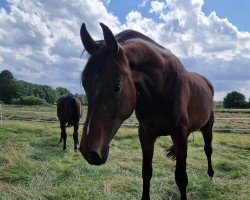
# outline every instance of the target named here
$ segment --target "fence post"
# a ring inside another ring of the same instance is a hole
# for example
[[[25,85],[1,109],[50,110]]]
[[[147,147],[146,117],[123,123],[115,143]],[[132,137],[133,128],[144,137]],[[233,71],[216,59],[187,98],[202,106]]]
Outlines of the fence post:
[[[2,112],[1,103],[0,105],[0,116],[1,126],[2,124]]]

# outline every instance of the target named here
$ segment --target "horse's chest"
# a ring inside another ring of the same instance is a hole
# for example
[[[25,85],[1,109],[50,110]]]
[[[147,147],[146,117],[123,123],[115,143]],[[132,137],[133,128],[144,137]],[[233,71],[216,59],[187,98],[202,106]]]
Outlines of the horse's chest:
[[[178,117],[175,111],[174,106],[167,102],[164,103],[160,101],[156,101],[150,102],[151,101],[138,100],[137,102],[136,111],[136,115],[139,122],[141,124],[148,127],[151,127],[161,132],[171,131],[175,125],[177,121]]]

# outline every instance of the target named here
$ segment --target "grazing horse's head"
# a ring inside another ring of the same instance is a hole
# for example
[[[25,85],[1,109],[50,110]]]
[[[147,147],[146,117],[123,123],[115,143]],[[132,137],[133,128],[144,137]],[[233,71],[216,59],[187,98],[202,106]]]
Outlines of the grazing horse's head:
[[[100,165],[105,163],[107,159],[109,150],[109,143],[125,119],[127,119],[132,113],[135,107],[136,91],[134,86],[128,61],[122,48],[116,40],[113,34],[108,27],[101,23],[100,24],[103,31],[104,41],[95,41],[90,35],[86,29],[85,24],[82,25],[80,33],[83,44],[90,55],[89,59],[82,74],[82,83],[86,93],[88,101],[88,110],[86,120],[84,126],[83,133],[79,150],[87,161],[91,164],[96,165]]]

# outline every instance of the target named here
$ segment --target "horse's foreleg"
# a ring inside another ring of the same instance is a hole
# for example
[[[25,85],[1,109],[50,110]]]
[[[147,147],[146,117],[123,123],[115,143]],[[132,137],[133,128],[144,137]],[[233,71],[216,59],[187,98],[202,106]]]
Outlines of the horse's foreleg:
[[[139,127],[139,135],[142,151],[143,156],[142,171],[143,185],[142,200],[145,200],[150,199],[150,181],[152,177],[152,161],[154,149],[154,146],[155,138],[151,138],[149,137],[150,135],[141,127]]]
[[[78,132],[79,124],[78,123],[74,125],[74,131],[73,135],[74,145],[74,150],[77,151],[77,144],[79,143],[78,138]]]
[[[172,139],[174,144],[176,157],[176,161],[175,180],[177,185],[180,191],[181,199],[181,200],[185,200],[187,199],[186,194],[186,187],[188,183],[188,179],[186,171],[186,167],[187,149],[187,138],[186,129],[183,125],[179,125],[179,126],[176,130],[171,136]]]
[[[60,121],[60,123],[61,135],[59,143],[61,143],[63,140],[64,136],[66,132],[66,130],[65,123]]]

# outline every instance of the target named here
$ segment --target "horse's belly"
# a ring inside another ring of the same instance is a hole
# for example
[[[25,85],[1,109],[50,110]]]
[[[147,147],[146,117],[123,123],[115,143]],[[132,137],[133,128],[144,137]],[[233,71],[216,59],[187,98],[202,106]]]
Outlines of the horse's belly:
[[[196,101],[196,103],[188,108],[188,119],[189,123],[188,128],[189,132],[192,132],[197,130],[204,126],[208,121],[210,117],[213,107],[213,103],[212,98],[208,96],[208,99],[204,99],[204,97],[201,97],[199,101]]]

